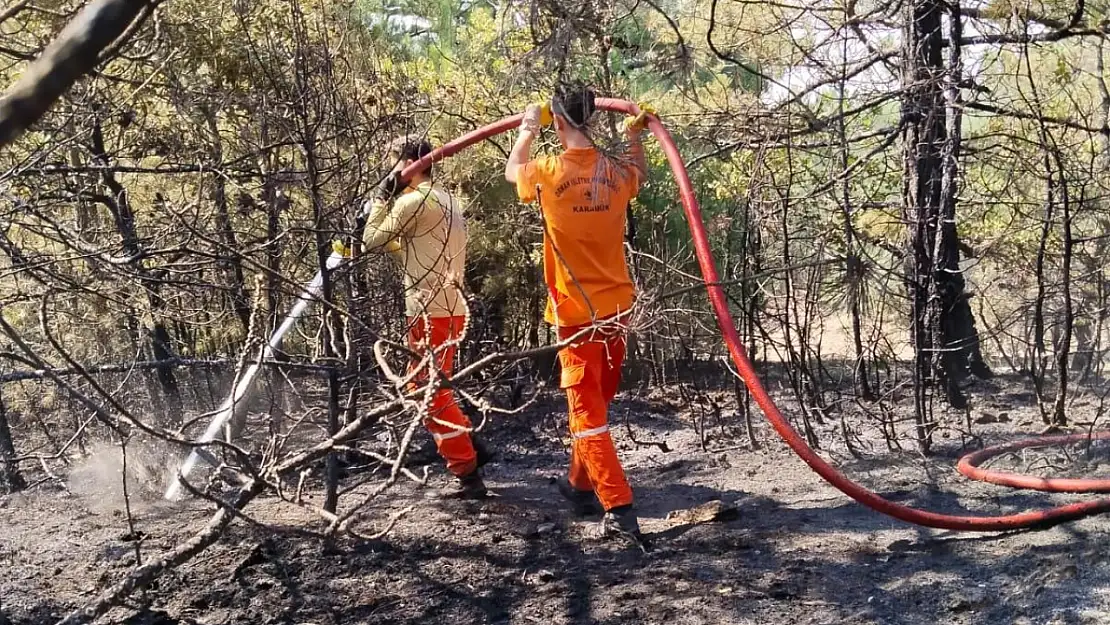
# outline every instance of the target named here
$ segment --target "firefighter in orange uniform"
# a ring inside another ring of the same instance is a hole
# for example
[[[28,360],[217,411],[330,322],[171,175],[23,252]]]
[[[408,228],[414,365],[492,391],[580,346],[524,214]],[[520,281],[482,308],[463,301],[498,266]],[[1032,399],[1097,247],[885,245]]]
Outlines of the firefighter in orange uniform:
[[[506,165],[505,178],[515,185],[521,202],[539,204],[544,223],[544,275],[549,294],[544,320],[556,328],[560,341],[581,335],[558,353],[562,371],[560,385],[566,392],[573,445],[568,476],[559,482],[559,489],[581,515],[596,512],[595,495],[604,511],[599,528],[602,536],[620,535],[644,547],[632,493],[608,429],[608,407],[618,389],[626,346],[622,322],[633,305],[635,295],[623,248],[628,206],[646,177],[646,161],[641,141],[643,122],[626,124],[628,151],[614,158],[599,151],[590,138],[589,122],[596,110],[593,91],[575,88],[563,90],[551,100],[554,128],[564,150],[560,155],[528,160],[531,146],[540,129],[541,108],[533,104],[525,112],[517,140]]]

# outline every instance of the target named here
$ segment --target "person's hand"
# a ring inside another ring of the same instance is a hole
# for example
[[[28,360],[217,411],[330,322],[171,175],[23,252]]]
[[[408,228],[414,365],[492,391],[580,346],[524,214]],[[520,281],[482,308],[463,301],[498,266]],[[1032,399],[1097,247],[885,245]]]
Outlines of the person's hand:
[[[529,133],[534,136],[539,134],[541,126],[540,120],[541,118],[541,106],[537,104],[531,104],[526,109],[522,118],[520,126],[521,133]]]
[[[404,184],[400,177],[400,172],[394,170],[379,182],[375,192],[375,199],[387,202],[391,200],[404,189]]]
[[[634,117],[627,117],[624,121],[625,130],[631,140],[637,140],[646,128],[648,120],[648,116],[655,116],[655,111],[653,107],[645,103],[639,105],[640,113]]]

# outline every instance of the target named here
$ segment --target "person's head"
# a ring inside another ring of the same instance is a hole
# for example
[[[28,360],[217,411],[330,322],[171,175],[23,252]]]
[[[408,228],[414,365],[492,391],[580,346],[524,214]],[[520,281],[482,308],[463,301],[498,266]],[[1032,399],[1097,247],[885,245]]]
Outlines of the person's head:
[[[400,172],[415,162],[432,152],[432,146],[426,139],[417,135],[404,135],[392,140],[389,149],[389,157],[394,164],[393,171]],[[411,179],[412,182],[419,182],[430,177],[432,170],[431,165],[428,168],[414,174]]]
[[[565,148],[589,143],[588,134],[588,125],[595,111],[595,96],[592,90],[584,87],[561,88],[552,99],[551,105],[556,133],[561,143]]]

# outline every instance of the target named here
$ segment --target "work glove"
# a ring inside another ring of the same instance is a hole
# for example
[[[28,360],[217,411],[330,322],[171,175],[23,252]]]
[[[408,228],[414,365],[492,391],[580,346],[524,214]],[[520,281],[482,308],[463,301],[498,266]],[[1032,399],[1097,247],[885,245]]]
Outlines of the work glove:
[[[624,126],[626,131],[635,132],[641,132],[646,128],[648,116],[655,116],[656,112],[654,108],[650,104],[644,103],[637,105],[641,112],[634,117],[626,117],[624,121]]]
[[[540,131],[541,126],[542,106],[533,104],[527,107],[522,118],[520,126],[520,130],[530,132],[534,135],[538,135]]]
[[[387,176],[380,181],[374,193],[375,199],[385,202],[389,202],[402,192],[405,186],[400,176],[400,172],[395,170],[390,172]]]

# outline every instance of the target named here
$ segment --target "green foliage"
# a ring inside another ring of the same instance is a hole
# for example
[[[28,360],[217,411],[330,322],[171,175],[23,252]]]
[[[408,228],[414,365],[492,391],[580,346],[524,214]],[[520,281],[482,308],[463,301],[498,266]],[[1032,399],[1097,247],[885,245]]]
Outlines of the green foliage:
[[[114,178],[126,191],[144,257],[115,266],[88,251],[120,256],[123,236],[107,201],[114,192],[97,172],[5,178],[5,235],[60,284],[75,321],[65,329],[83,358],[101,359],[135,354],[137,338],[124,319],[171,326],[177,353],[200,356],[234,351],[246,335],[234,309],[238,289],[272,316],[284,311],[294,289],[316,271],[316,245],[350,228],[356,210],[385,169],[383,145],[398,132],[422,132],[439,144],[547,97],[560,79],[586,82],[613,96],[654,104],[687,161],[714,250],[726,274],[779,267],[788,251],[793,261],[846,255],[854,244],[893,275],[900,270],[895,251],[905,245],[901,140],[886,141],[903,119],[894,84],[866,85],[841,103],[834,82],[812,98],[780,108],[767,100],[765,79],[807,62],[807,49],[824,36],[801,2],[796,9],[749,3],[718,3],[709,49],[709,1],[676,0],[651,4],[522,4],[437,0],[258,1],[222,3],[173,0],[96,79],[83,83],[3,159],[3,171],[43,162],[83,169],[102,164],[87,139],[95,127],[103,133],[107,163],[135,170],[181,167],[173,174],[128,171]],[[1101,136],[1058,124],[1041,127],[1031,113],[1100,128],[1101,94],[1094,44],[1068,41],[1038,47],[983,50],[975,78],[987,92],[964,90],[965,100],[980,99],[1027,113],[1008,117],[964,108],[958,232],[975,249],[988,249],[1000,268],[1036,253],[1049,178],[1044,142],[1060,146],[1067,185],[1089,188],[1074,223],[1078,236],[1097,237],[1103,227],[1097,197],[1106,180]],[[471,234],[467,282],[476,298],[502,309],[507,335],[530,326],[539,279],[541,228],[533,207],[521,207],[500,174],[513,137],[506,134],[439,165],[439,180],[466,198]],[[648,138],[649,180],[633,206],[637,229],[632,247],[662,261],[662,268],[644,261],[644,280],[670,284],[699,271],[690,251],[689,232],[663,152]],[[30,11],[4,25],[5,46],[33,51],[64,23],[53,11]],[[1069,2],[1016,3],[988,2],[983,13],[1009,29],[1012,15],[1067,20]],[[25,306],[50,288],[0,278],[0,299]],[[365,263],[375,298],[396,286],[372,258]],[[813,281],[819,290],[840,288],[842,275],[832,270]],[[616,144],[615,118],[599,123],[598,142]],[[290,349],[308,351],[314,336],[293,337]],[[1057,263],[1061,237],[1053,230],[1047,252]],[[4,64],[0,82],[12,81],[22,66]],[[13,322],[32,332],[35,316],[21,313]],[[44,3],[63,13],[79,3]],[[308,181],[309,152],[320,179]],[[838,110],[859,108],[838,125]],[[236,278],[230,260],[238,258],[244,275]],[[858,241],[845,234],[845,212]]]

